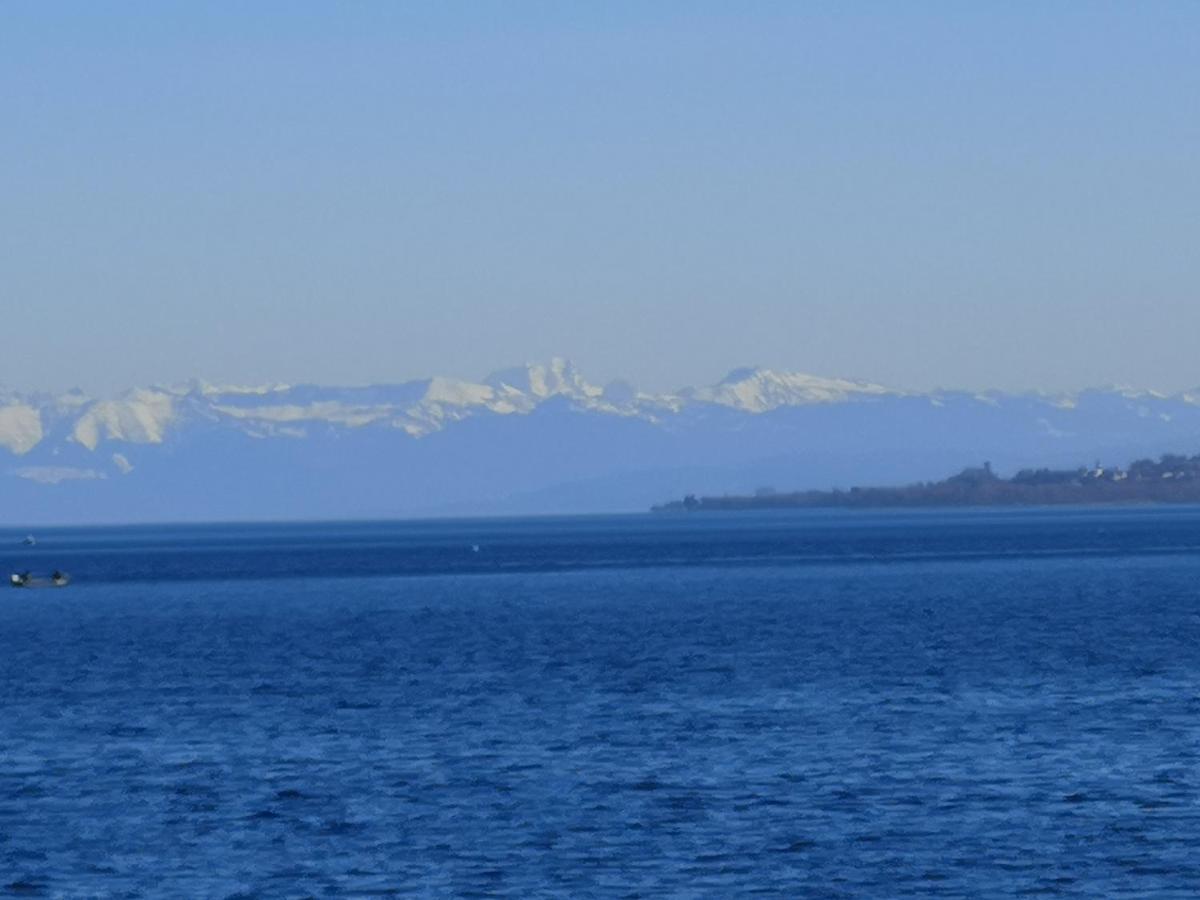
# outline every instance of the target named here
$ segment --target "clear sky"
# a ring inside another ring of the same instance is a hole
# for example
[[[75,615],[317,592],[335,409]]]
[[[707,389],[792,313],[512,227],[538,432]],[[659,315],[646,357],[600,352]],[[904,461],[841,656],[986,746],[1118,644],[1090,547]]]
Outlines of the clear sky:
[[[498,367],[562,353],[599,381],[622,375],[656,390],[713,381],[735,365],[753,364],[877,380],[900,387],[1070,388],[1114,382],[1169,389],[1200,386],[1200,3],[515,2],[7,2],[0,5],[0,383],[22,389],[79,386],[98,391],[199,377],[220,381],[387,382],[434,373],[479,377]]]

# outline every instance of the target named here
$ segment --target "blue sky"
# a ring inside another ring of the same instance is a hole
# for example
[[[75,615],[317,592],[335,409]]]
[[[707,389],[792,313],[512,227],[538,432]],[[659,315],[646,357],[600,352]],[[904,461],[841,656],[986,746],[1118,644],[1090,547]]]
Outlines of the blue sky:
[[[564,353],[599,380],[623,375],[654,389],[714,380],[734,365],[752,364],[866,378],[894,385],[1065,389],[1117,381],[1173,390],[1200,385],[1200,256],[1194,248],[1200,229],[1200,68],[1194,59],[1200,4],[1010,3],[160,3],[6,3],[0,6],[0,318],[6,333],[0,383],[19,388],[110,390],[199,376],[220,381],[388,382],[433,373],[476,377],[512,363]]]

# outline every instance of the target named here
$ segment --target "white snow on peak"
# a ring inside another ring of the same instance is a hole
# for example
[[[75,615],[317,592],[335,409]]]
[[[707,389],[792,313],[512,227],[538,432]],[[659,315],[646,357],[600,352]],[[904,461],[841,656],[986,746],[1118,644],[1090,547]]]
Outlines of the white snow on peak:
[[[896,391],[871,383],[839,379],[824,378],[803,373],[781,372],[759,368],[741,368],[733,371],[716,385],[706,388],[686,390],[680,393],[686,398],[727,406],[749,412],[760,413],[781,407],[830,403],[871,396],[899,395]]]
[[[25,454],[34,448],[44,437],[40,412],[26,403],[14,402],[0,408],[0,445],[17,455]]]
[[[261,398],[238,394],[222,394],[209,398],[212,410],[223,415],[267,428],[266,434],[280,434],[278,426],[288,423],[320,422],[354,428],[384,422],[418,437],[436,430],[445,424],[482,411],[501,413],[528,411],[533,405],[519,392],[509,388],[500,390],[488,385],[441,377],[394,385],[382,385],[352,388],[327,388],[305,385],[285,389]]]
[[[599,397],[603,393],[602,389],[585,381],[572,362],[560,357],[554,357],[547,365],[532,363],[494,373],[484,380],[486,384],[498,390],[509,388],[538,399],[561,395],[583,400]]]
[[[241,406],[214,404],[213,409],[233,418],[262,423],[287,423],[311,421],[321,421],[349,427],[358,427],[376,422],[387,417],[389,411],[366,405],[357,405],[331,400],[299,404],[275,404],[259,406]]]
[[[13,474],[20,478],[38,483],[51,485],[73,480],[87,480],[106,479],[106,475],[93,469],[62,466],[27,466],[13,470]]]
[[[1107,392],[1116,394],[1125,399],[1134,400],[1161,400],[1169,398],[1167,394],[1157,391],[1149,389],[1141,389],[1128,385],[1121,384],[1117,385],[1112,385],[1102,390]]]
[[[283,383],[279,383],[260,385],[213,384],[202,380],[197,380],[192,382],[179,392],[184,393],[195,393],[205,397],[224,396],[263,396],[287,391],[290,386]]]
[[[490,406],[497,398],[497,390],[492,386],[442,377],[430,378],[422,400],[426,403],[434,403],[455,406]]]
[[[136,389],[115,400],[99,401],[89,406],[75,424],[72,434],[73,440],[93,451],[102,440],[114,440],[135,443],[162,443],[167,428],[176,417],[175,397],[171,393],[157,389]]]
[[[424,383],[424,390],[416,401],[403,406],[393,419],[392,425],[415,437],[422,437],[443,428],[448,423],[461,420],[481,412],[504,415],[531,412],[537,401],[508,384],[483,384],[435,376]]]

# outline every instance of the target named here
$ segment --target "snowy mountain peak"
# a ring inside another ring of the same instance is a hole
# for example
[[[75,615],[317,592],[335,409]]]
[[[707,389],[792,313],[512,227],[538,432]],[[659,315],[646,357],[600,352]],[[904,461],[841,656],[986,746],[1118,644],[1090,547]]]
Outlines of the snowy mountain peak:
[[[43,427],[39,411],[30,405],[13,399],[0,406],[0,447],[5,447],[16,455],[22,455],[33,449],[43,439]]]
[[[428,380],[427,388],[423,397],[424,402],[458,406],[489,405],[496,399],[496,390],[488,385],[442,377],[435,377]]]
[[[265,396],[270,394],[281,393],[289,390],[290,386],[283,383],[253,385],[214,384],[197,378],[176,391],[178,393],[207,397],[236,396]]]
[[[93,451],[103,439],[135,443],[162,443],[167,428],[177,416],[176,395],[161,389],[133,389],[117,399],[96,402],[90,405],[75,424],[72,434],[73,440]]]
[[[562,395],[581,400],[598,397],[603,393],[602,389],[588,383],[570,361],[556,356],[547,364],[532,363],[493,373],[484,380],[486,384],[498,390],[508,388],[539,399]]]
[[[900,393],[876,384],[842,379],[831,379],[802,373],[782,372],[756,367],[736,368],[713,387],[682,392],[691,399],[732,407],[748,412],[764,412],[781,407],[840,402],[868,397],[895,395]]]

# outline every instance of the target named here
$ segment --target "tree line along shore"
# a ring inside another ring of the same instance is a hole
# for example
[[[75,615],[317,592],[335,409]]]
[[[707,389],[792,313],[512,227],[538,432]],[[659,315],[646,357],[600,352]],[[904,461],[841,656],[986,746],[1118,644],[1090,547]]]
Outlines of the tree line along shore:
[[[856,508],[986,506],[1017,506],[1128,503],[1200,503],[1200,456],[1166,454],[1157,459],[1139,459],[1125,468],[1096,466],[1073,469],[1025,469],[1006,479],[996,474],[989,463],[966,469],[943,480],[896,486],[782,492],[765,487],[750,495],[691,496],[652,507],[653,512],[835,507]]]

